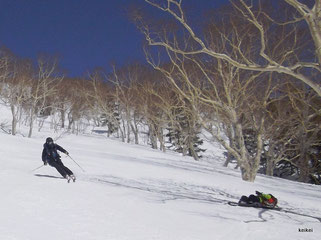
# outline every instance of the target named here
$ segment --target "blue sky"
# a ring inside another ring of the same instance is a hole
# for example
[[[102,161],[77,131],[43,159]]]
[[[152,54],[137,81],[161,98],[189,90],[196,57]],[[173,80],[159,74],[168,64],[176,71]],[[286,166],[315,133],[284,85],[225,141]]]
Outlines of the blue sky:
[[[148,7],[144,0],[0,0],[0,44],[6,46],[15,54],[21,57],[27,58],[36,59],[39,54],[44,53],[59,56],[61,68],[68,70],[69,74],[73,76],[81,75],[94,68],[100,66],[107,68],[114,62],[118,65],[135,60],[144,61],[143,51],[141,50],[142,36],[133,24],[128,19],[126,13],[126,7],[130,4],[142,4]],[[186,0],[182,2],[187,5],[193,14],[200,14],[206,9],[215,7],[228,0]]]

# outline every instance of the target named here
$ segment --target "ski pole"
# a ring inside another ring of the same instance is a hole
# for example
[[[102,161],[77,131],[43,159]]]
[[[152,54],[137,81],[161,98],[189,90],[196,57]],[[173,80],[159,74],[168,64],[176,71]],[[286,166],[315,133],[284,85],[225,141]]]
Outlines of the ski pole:
[[[36,171],[36,170],[41,168],[42,167],[46,165],[40,165],[42,166],[38,167],[31,171],[32,172]]]
[[[85,172],[85,171],[73,158],[68,154],[67,156],[75,162],[79,167],[79,169],[80,167],[83,172]]]

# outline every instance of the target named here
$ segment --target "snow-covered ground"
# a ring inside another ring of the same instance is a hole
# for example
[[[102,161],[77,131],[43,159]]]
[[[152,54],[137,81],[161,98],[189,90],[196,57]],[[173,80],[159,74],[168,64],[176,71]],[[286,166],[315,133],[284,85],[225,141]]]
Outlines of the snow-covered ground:
[[[85,171],[84,173],[69,157],[61,156],[65,165],[74,171],[77,178],[76,183],[67,183],[53,167],[45,166],[33,172],[32,170],[42,165],[41,156],[42,146],[46,137],[51,136],[55,139],[59,134],[42,131],[30,139],[22,136],[11,136],[0,130],[0,240],[126,240],[207,240],[234,239],[241,240],[274,239],[321,239],[321,187],[258,175],[255,184],[241,181],[239,170],[222,167],[220,161],[204,161],[196,162],[190,158],[173,153],[164,153],[142,146],[127,144],[98,135],[64,135],[57,140],[58,144],[64,147]],[[236,207],[228,205],[228,201],[237,201],[243,195],[253,194],[256,190],[271,193],[279,199],[279,205],[284,211]],[[220,159],[222,150],[217,148],[218,155],[212,159]]]

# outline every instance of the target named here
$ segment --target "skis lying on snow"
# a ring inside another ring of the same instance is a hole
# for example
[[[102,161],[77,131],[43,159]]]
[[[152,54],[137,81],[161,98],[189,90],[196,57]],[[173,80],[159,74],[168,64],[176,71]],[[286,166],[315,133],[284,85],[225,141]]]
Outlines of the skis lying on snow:
[[[228,204],[232,206],[248,207],[259,208],[267,209],[272,210],[279,210],[279,211],[283,208],[281,208],[277,206],[274,207],[274,208],[263,206],[260,204],[254,203],[250,204],[244,203],[233,202],[229,201]]]
[[[238,202],[234,202],[230,201],[227,203],[231,206],[249,207],[256,208],[260,208],[268,210],[273,210],[285,213],[287,213],[295,215],[307,217],[315,219],[321,222],[321,217],[313,216],[308,214],[297,212],[299,211],[295,211],[295,209],[282,208],[277,206],[273,208],[265,207],[260,206],[254,203],[255,204],[239,204]]]

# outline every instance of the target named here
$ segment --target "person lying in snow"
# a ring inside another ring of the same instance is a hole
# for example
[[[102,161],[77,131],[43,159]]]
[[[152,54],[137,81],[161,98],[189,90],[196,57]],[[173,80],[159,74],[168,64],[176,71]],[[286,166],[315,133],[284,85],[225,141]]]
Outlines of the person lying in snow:
[[[261,207],[272,208],[276,207],[278,200],[271,194],[266,194],[256,191],[256,195],[250,195],[249,197],[245,196],[242,196],[238,204],[241,205],[252,206],[257,207]]]
[[[62,162],[60,158],[61,158],[57,151],[58,150],[66,154],[66,155],[70,155],[67,151],[57,144],[54,143],[52,137],[47,137],[46,142],[43,146],[42,156],[42,160],[46,166],[48,163],[50,166],[55,167],[58,172],[65,178],[69,181],[67,182],[69,182],[71,178],[74,182],[76,179],[72,171],[65,166]]]

